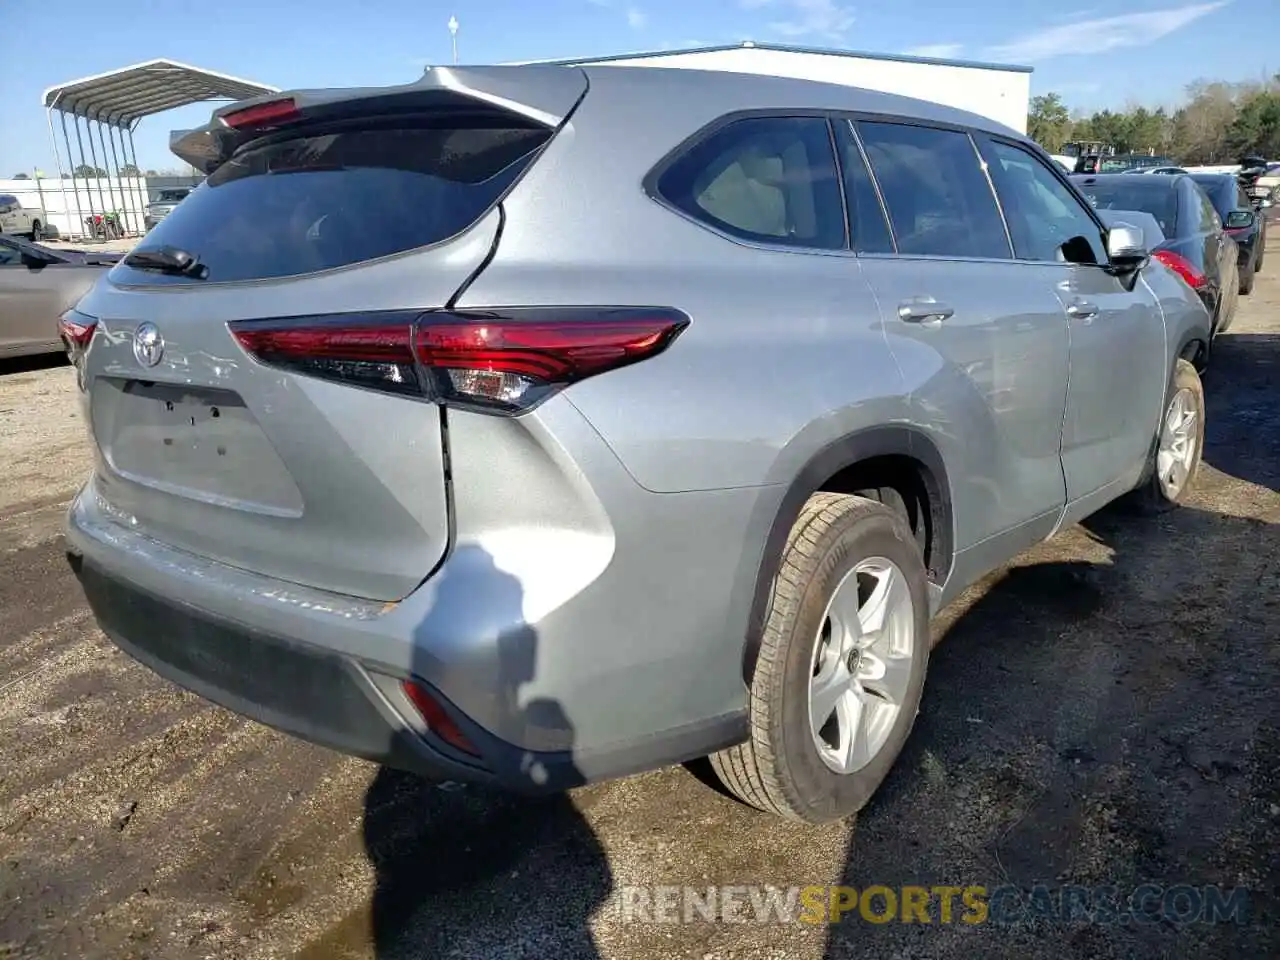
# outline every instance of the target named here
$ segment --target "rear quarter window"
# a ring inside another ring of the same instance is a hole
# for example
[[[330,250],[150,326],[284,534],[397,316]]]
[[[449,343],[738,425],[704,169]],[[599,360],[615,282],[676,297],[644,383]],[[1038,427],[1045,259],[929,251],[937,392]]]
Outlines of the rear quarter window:
[[[550,129],[501,115],[469,118],[452,115],[446,120],[398,121],[358,128],[313,129],[248,145],[212,173],[138,244],[137,251],[173,246],[196,256],[209,271],[205,281],[118,266],[112,276],[131,284],[172,284],[246,281],[304,275],[373,260],[446,241],[474,224],[505,192],[551,135]]]
[[[828,121],[818,117],[759,117],[733,121],[706,136],[669,164],[658,176],[655,189],[658,196],[693,219],[735,237],[760,243],[836,250],[846,246],[844,212]]]

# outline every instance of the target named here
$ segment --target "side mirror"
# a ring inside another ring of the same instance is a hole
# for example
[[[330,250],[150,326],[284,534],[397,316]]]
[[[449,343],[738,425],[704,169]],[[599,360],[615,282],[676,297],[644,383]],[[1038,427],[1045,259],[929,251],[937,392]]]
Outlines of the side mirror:
[[[1253,211],[1241,210],[1234,210],[1229,213],[1226,219],[1224,226],[1228,229],[1242,229],[1252,227],[1256,221],[1256,216]]]
[[[1143,229],[1127,223],[1115,222],[1107,233],[1107,252],[1110,265],[1122,269],[1136,269],[1146,262],[1150,254],[1146,247]]]

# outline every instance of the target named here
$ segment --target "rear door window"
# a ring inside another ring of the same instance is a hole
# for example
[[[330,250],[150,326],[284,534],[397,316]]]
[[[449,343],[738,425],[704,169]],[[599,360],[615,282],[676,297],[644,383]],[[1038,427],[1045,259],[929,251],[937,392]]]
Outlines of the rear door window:
[[[191,253],[209,270],[206,281],[123,267],[129,283],[150,284],[244,281],[302,275],[373,260],[445,241],[474,224],[516,179],[551,134],[549,128],[513,120],[510,116],[451,117],[441,121],[396,121],[365,128],[306,129],[293,136],[260,141],[241,150],[188,195],[136,246],[139,251],[169,246]]]
[[[657,177],[656,193],[668,203],[693,218],[730,235],[753,242],[825,249],[843,249],[846,245],[844,218],[834,154],[827,120],[817,117],[762,117],[733,121],[713,132],[675,160]]]
[[[853,135],[851,123],[840,121],[836,127],[846,202],[851,230],[851,242],[854,249],[864,253],[895,253],[893,240],[876,188],[856,139]]]
[[[886,206],[900,255],[1010,259],[1012,254],[1001,214],[973,143],[967,133],[923,126],[881,122],[859,122],[856,126]]]

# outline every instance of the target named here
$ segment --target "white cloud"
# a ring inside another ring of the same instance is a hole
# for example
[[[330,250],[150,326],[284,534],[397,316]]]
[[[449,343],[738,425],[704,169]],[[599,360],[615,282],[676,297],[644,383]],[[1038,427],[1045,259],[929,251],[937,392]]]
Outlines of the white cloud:
[[[648,14],[642,9],[634,5],[630,5],[623,8],[613,0],[586,0],[596,7],[608,9],[621,9],[629,27],[634,30],[640,30],[645,28],[649,22]]]
[[[841,40],[855,21],[853,8],[839,3],[834,0],[739,0],[739,6],[749,10],[769,8],[778,10],[781,18],[767,24],[770,30],[783,36],[793,38],[816,36],[832,40]]]
[[[993,58],[1019,62],[1034,62],[1067,55],[1093,54],[1121,48],[1148,45],[1227,5],[1231,0],[1213,2],[1072,22],[1051,27],[1018,38],[1009,43],[990,48],[987,52]]]
[[[905,51],[905,55],[927,58],[947,59],[959,56],[963,49],[962,44],[946,43],[938,43],[936,44],[928,44],[910,48]]]

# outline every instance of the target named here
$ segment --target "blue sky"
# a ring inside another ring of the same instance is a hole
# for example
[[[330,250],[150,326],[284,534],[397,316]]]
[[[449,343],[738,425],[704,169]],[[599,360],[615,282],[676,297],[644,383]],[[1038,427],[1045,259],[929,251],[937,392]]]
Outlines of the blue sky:
[[[1091,109],[1137,101],[1153,105],[1177,103],[1186,84],[1198,78],[1255,79],[1280,70],[1280,47],[1266,1],[1148,0],[1077,6],[1066,0],[921,0],[900,4],[842,0],[378,0],[361,13],[350,0],[219,0],[205,5],[164,0],[65,0],[51,7],[11,0],[5,10],[6,42],[0,68],[0,177],[34,169],[55,170],[40,95],[48,86],[161,56],[279,87],[407,83],[425,64],[450,62],[449,17],[458,16],[459,59],[465,63],[582,56],[756,40],[1033,65],[1033,94],[1057,89],[1071,106]],[[148,118],[135,134],[139,162],[145,169],[177,166],[167,149],[168,131],[204,122],[210,107],[195,106]]]

